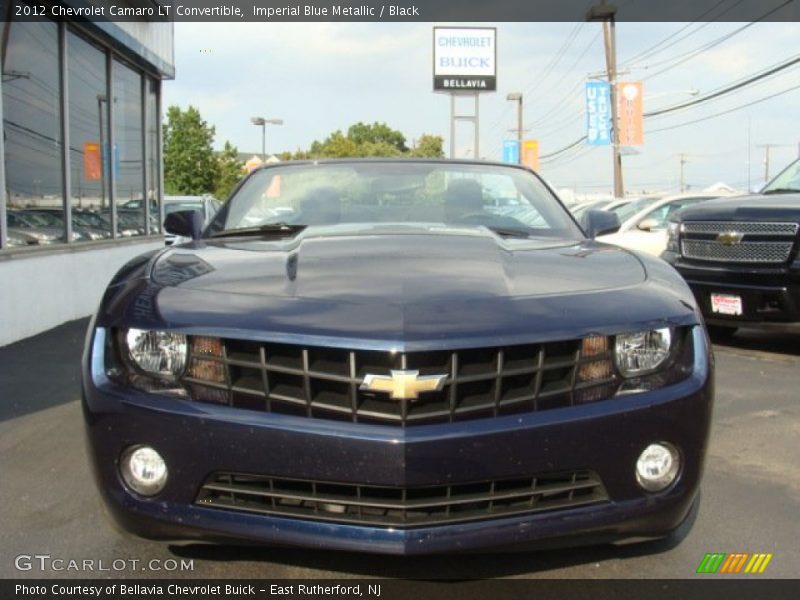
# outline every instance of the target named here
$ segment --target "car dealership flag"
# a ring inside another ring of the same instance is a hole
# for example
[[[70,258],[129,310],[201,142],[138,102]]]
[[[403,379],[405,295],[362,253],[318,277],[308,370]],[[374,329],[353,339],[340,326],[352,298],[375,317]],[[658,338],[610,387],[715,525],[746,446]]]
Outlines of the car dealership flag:
[[[609,83],[601,81],[588,81],[585,88],[587,124],[586,136],[588,145],[609,145],[611,141],[611,112],[610,89]]]
[[[625,146],[635,146],[643,144],[643,82],[618,82],[617,87],[617,100],[619,124],[619,144]]]
[[[538,140],[532,140],[524,140],[522,145],[521,160],[522,164],[535,171],[539,170],[539,144]]]
[[[506,163],[517,164],[519,163],[520,151],[519,140],[504,140],[502,152],[502,161]]]

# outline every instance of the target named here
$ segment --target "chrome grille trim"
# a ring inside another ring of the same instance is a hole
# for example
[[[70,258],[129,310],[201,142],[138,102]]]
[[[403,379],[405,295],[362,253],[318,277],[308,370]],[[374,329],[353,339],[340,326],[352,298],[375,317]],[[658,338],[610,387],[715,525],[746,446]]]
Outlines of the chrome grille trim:
[[[797,234],[798,228],[798,223],[774,222],[749,222],[727,221],[688,221],[683,222],[681,231],[686,234],[715,234],[732,231],[745,234],[788,236],[793,236]]]
[[[465,522],[567,509],[607,501],[609,497],[598,475],[591,471],[575,471],[504,479],[407,488],[282,478],[234,473],[215,473],[204,482],[195,501],[198,506],[248,513],[352,524],[405,528],[459,522]]]
[[[355,350],[224,339],[222,358],[191,354],[189,364],[196,360],[222,362],[224,382],[217,383],[185,376],[181,380],[192,400],[260,411],[335,420],[404,426],[431,423],[442,423],[567,407],[613,397],[620,385],[613,367],[606,378],[585,383],[577,376],[582,366],[611,360],[611,352],[583,358],[580,351],[582,340],[460,350],[400,352]],[[392,370],[417,370],[420,376],[446,375],[440,391],[422,392],[416,400],[391,399],[390,394],[359,389],[367,374],[390,376]]]

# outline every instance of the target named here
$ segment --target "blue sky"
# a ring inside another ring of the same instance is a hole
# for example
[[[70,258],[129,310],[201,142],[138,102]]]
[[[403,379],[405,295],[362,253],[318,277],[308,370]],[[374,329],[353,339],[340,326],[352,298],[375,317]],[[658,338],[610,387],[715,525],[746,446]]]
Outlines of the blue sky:
[[[228,139],[244,152],[260,152],[261,132],[248,121],[254,115],[284,119],[284,126],[267,126],[267,151],[306,149],[312,141],[358,121],[382,121],[403,132],[410,141],[425,132],[444,136],[446,150],[449,143],[449,98],[432,92],[432,25],[419,23],[176,23],[175,28],[176,79],[164,83],[165,105],[197,106],[205,119],[216,127],[218,147]],[[645,141],[638,154],[623,158],[627,191],[675,189],[678,185],[680,153],[685,153],[685,182],[696,189],[722,180],[742,188],[759,185],[764,179],[764,144],[778,144],[770,154],[771,174],[797,156],[800,139],[800,89],[783,92],[800,86],[800,64],[727,97],[670,115],[646,120]],[[502,142],[516,122],[515,106],[504,99],[509,92],[524,92],[526,136],[539,140],[543,155],[563,147],[584,134],[583,80],[605,69],[600,23],[480,23],[498,28],[498,92],[481,95],[481,156],[492,160],[500,157]],[[689,100],[689,89],[702,94],[799,54],[797,23],[667,23],[622,23],[617,24],[618,63],[630,72],[620,79],[645,80],[645,111]],[[583,146],[541,166],[542,174],[558,187],[603,192],[611,188],[611,158],[609,148],[590,150]],[[774,94],[782,95],[741,110],[679,128],[674,126],[710,116]],[[457,143],[460,156],[472,146],[469,130],[458,129]],[[652,55],[631,62],[631,58],[667,39]],[[728,38],[703,51],[698,51],[729,34]]]

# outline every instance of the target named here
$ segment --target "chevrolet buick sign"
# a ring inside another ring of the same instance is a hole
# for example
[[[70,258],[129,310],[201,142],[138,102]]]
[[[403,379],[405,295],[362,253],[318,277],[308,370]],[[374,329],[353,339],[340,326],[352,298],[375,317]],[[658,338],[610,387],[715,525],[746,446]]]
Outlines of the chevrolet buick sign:
[[[496,28],[466,28],[434,27],[434,62],[434,91],[461,92],[475,92],[496,91]]]

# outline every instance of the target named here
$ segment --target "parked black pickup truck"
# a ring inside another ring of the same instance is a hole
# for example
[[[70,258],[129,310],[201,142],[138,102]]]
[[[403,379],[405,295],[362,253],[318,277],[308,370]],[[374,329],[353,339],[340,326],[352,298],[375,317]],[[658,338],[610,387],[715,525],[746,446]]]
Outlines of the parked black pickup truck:
[[[798,230],[800,222],[800,159],[791,164],[766,186],[760,194],[713,200],[690,207],[678,213],[668,227],[668,246],[662,257],[679,271],[691,288],[711,330],[721,334],[734,332],[739,325],[800,329],[800,259],[798,255]]]

